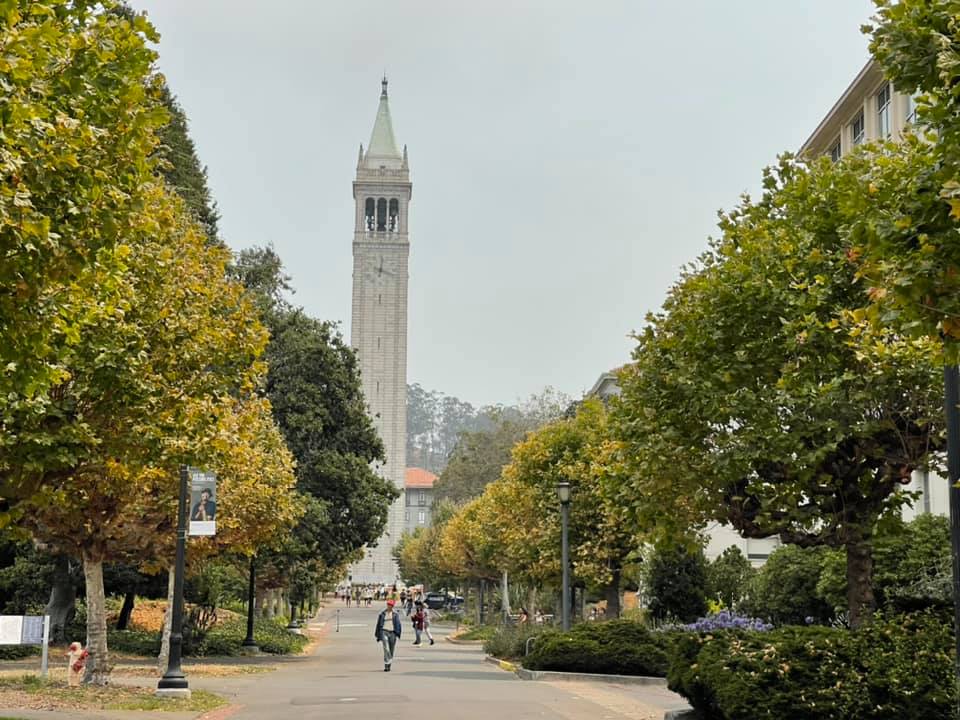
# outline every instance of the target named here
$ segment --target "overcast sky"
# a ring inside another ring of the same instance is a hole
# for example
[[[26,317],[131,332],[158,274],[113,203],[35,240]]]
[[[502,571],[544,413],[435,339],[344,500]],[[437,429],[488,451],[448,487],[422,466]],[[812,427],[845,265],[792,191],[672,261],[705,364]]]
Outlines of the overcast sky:
[[[221,232],[233,249],[272,243],[286,263],[300,304],[314,317],[339,321],[349,338],[353,218],[352,185],[359,143],[368,143],[385,69],[389,77],[391,110],[397,141],[408,146],[412,180],[408,380],[480,404],[515,401],[549,385],[578,397],[604,370],[627,362],[633,343],[628,337],[660,303],[682,264],[694,259],[715,229],[716,210],[733,206],[741,192],[757,189],[762,168],[781,151],[799,147],[867,60],[867,41],[858,28],[872,14],[869,0],[526,1],[392,0],[132,0],[152,18],[162,35],[159,64],[189,117],[192,133],[222,215]]]

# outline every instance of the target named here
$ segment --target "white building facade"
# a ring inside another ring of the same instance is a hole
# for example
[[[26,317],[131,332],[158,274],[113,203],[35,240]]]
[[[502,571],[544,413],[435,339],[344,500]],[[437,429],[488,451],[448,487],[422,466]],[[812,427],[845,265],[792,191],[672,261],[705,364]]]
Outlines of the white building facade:
[[[361,145],[353,191],[355,202],[355,229],[353,243],[353,273],[351,343],[358,354],[363,390],[374,425],[385,446],[386,462],[376,467],[377,471],[400,491],[400,497],[389,509],[385,532],[375,546],[366,548],[364,558],[349,569],[352,583],[393,583],[397,577],[397,567],[391,553],[403,533],[405,505],[407,306],[409,239],[408,211],[412,192],[406,148],[399,152],[394,136],[388,101],[387,81],[384,77],[376,119],[367,150]]]

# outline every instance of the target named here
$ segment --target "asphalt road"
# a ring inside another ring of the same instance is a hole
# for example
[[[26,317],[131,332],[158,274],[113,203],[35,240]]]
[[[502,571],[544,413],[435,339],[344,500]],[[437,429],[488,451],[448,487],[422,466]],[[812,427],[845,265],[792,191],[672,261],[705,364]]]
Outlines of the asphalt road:
[[[437,628],[435,646],[412,647],[413,631],[406,621],[391,673],[383,672],[381,645],[372,638],[377,615],[383,603],[370,608],[340,608],[340,632],[336,632],[335,607],[330,612],[326,636],[312,657],[282,666],[278,671],[262,676],[252,676],[234,688],[234,701],[243,708],[230,719],[243,720],[395,719],[400,720],[522,720],[527,718],[577,720],[643,720],[663,717],[663,701],[675,705],[675,696],[662,695],[666,690],[654,690],[651,706],[644,703],[635,689],[581,684],[528,682],[485,662],[480,647],[449,644],[442,637],[449,629]]]

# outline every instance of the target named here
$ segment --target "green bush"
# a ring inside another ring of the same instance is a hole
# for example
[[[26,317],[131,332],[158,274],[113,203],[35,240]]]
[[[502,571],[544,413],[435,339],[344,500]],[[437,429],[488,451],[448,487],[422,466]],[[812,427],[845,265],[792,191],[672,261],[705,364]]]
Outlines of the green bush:
[[[748,615],[761,618],[777,625],[793,624],[800,625],[806,624],[808,617],[825,624],[833,618],[833,606],[818,593],[818,584],[824,562],[828,555],[827,549],[822,547],[802,548],[795,545],[784,545],[773,551],[767,561],[753,578],[746,597],[739,608]]]
[[[549,631],[542,626],[528,623],[517,625],[505,625],[498,627],[491,637],[485,639],[484,650],[487,654],[500,659],[515,659],[524,658],[527,640],[532,637],[538,637]]]
[[[666,634],[653,633],[641,624],[627,620],[616,620],[608,622],[584,623],[575,626],[569,633],[553,632],[545,633],[534,643],[531,654],[524,659],[523,665],[530,669],[609,674],[665,677],[668,667],[666,648],[669,640]]]
[[[674,620],[682,622],[691,622],[706,614],[707,566],[702,547],[691,548],[684,545],[669,545],[656,548],[645,565],[644,578],[647,593],[649,597],[649,612],[656,620]]]
[[[727,631],[701,635],[685,634],[670,645],[669,687],[683,696],[708,720],[867,720],[936,720],[952,718],[955,704],[952,627],[948,620],[931,613],[886,618],[880,617],[858,631],[820,627],[786,627],[763,633]]]
[[[108,630],[108,648],[113,651],[141,656],[154,657],[159,655],[161,643],[161,633],[139,630]]]
[[[286,629],[285,623],[279,620],[257,619],[254,625],[254,638],[259,649],[265,653],[281,655],[299,653],[309,641],[305,636],[293,633]],[[246,621],[239,618],[215,626],[197,646],[195,654],[199,656],[234,656],[240,654],[242,643],[246,636]]]
[[[16,660],[40,654],[41,650],[39,646],[33,646],[12,645],[8,646],[0,646],[0,660]]]

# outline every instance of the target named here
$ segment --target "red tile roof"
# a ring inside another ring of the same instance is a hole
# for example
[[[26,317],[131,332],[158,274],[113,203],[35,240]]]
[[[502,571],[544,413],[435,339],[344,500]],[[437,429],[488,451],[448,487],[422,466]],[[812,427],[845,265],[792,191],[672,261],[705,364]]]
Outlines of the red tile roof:
[[[437,478],[436,475],[422,468],[407,468],[405,476],[405,488],[432,488]]]

